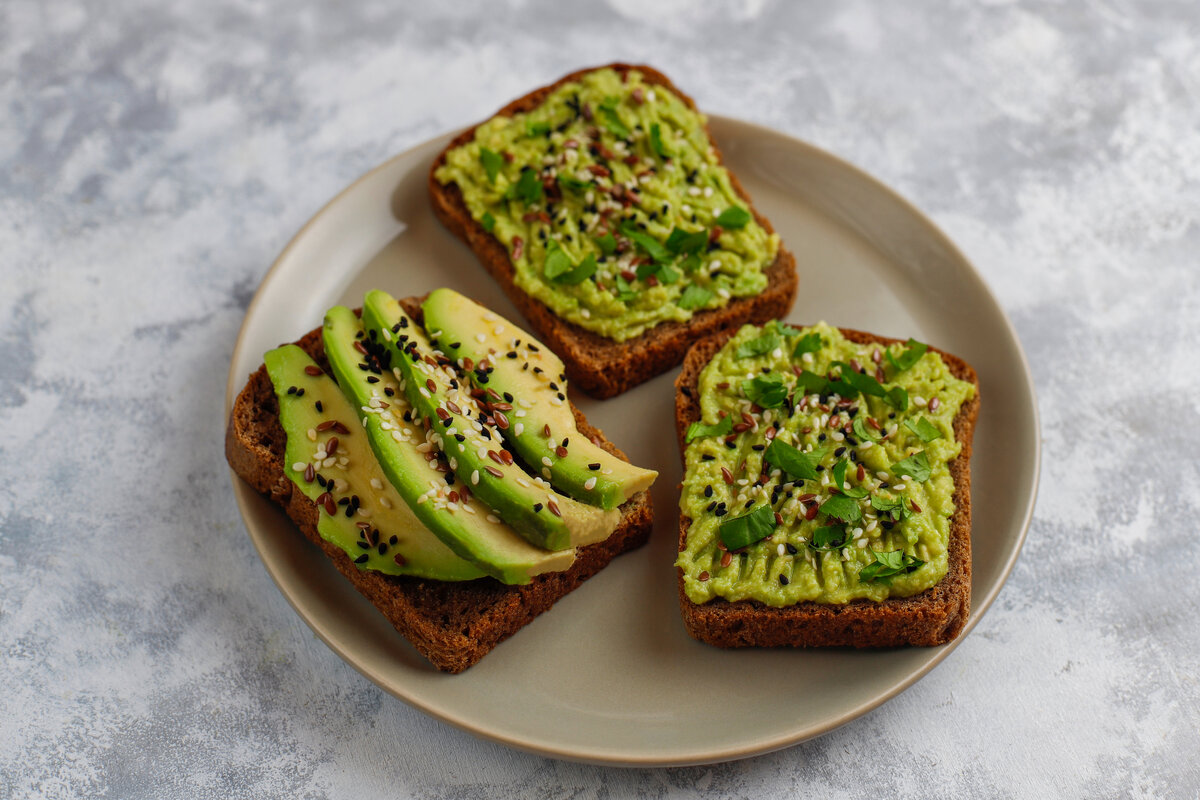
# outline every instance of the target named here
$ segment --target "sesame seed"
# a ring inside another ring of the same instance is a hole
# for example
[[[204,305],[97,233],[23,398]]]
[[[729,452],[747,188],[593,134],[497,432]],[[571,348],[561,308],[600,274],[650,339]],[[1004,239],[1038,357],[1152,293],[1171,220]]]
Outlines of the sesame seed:
[[[583,484],[584,488],[589,491],[593,490],[596,484],[597,480],[596,476],[592,476]]]
[[[553,461],[547,456],[543,456],[541,460],[543,465],[547,467],[553,467]]]

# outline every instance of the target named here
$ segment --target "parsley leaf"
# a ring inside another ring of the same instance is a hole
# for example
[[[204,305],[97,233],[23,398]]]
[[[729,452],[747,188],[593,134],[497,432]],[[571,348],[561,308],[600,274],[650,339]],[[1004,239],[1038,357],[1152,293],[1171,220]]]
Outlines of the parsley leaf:
[[[862,441],[867,441],[878,442],[881,438],[880,432],[872,430],[861,415],[855,418],[852,425],[852,430],[856,438]]]
[[[919,418],[906,420],[904,426],[913,433],[920,438],[922,442],[927,443],[943,437],[940,429],[923,416]]]
[[[576,285],[589,278],[596,273],[598,266],[594,254],[589,253],[578,265],[554,279],[557,283],[569,285]]]
[[[819,351],[823,343],[821,337],[815,333],[810,333],[801,337],[793,351],[792,358],[799,358],[806,353]]]
[[[770,352],[779,347],[781,343],[780,337],[775,331],[771,330],[740,345],[735,353],[738,359],[762,355]]]
[[[489,212],[485,212],[481,219],[481,223],[485,230],[490,233],[494,230],[495,223],[496,221],[493,215]]]
[[[569,272],[573,266],[570,257],[560,248],[556,242],[552,242],[547,251],[543,269],[545,277],[552,281]]]
[[[878,494],[871,495],[871,504],[874,509],[880,512],[890,515],[894,521],[911,518],[913,512],[906,503],[904,497],[888,498]]]
[[[720,524],[719,537],[729,550],[736,550],[759,541],[773,533],[777,526],[774,509],[768,505],[761,505],[744,515],[726,520]]]
[[[701,230],[690,233],[676,226],[664,243],[667,250],[674,254],[699,252],[707,245],[708,235],[706,231]]]
[[[650,127],[650,141],[652,149],[660,158],[665,159],[669,157],[668,153],[663,143],[661,136],[661,129],[659,123],[652,123]]]
[[[919,342],[911,338],[906,343],[907,349],[898,356],[894,356],[889,348],[886,357],[890,364],[899,372],[907,370],[916,364],[928,349],[928,345]]]
[[[858,392],[867,395],[882,397],[886,396],[885,388],[874,378],[859,372],[851,367],[847,362],[835,362],[835,366],[841,366],[841,381],[850,385]]]
[[[708,425],[699,421],[691,423],[686,433],[685,442],[690,443],[696,438],[716,436],[723,437],[732,433],[733,422],[731,416],[726,416],[721,418],[717,424],[713,425]]]
[[[695,310],[704,307],[712,297],[713,293],[706,289],[694,284],[690,284],[684,291],[676,304],[681,308],[685,310]]]
[[[811,549],[829,551],[839,549],[844,545],[846,537],[845,527],[841,525],[820,526],[814,530],[810,543]]]
[[[534,170],[530,168],[524,168],[518,182],[509,187],[506,193],[506,197],[520,199],[527,205],[540,201],[543,195],[543,187]]]
[[[752,218],[749,212],[743,208],[735,205],[724,210],[716,219],[716,224],[725,229],[736,229],[744,227]]]
[[[489,182],[494,184],[497,176],[503,165],[504,161],[500,155],[493,151],[485,147],[481,147],[480,152],[480,161],[487,175]]]
[[[829,390],[830,383],[827,379],[808,370],[802,370],[799,376],[796,384],[798,389],[802,390],[804,394],[826,394]]]
[[[845,477],[848,466],[848,460],[842,459],[832,468],[831,472],[837,488],[844,488],[845,482]]]
[[[671,253],[659,242],[651,236],[639,230],[634,226],[627,223],[621,227],[621,231],[632,241],[656,262],[665,262],[671,260]]]
[[[912,572],[924,564],[921,560],[900,550],[883,552],[876,551],[872,548],[871,552],[875,560],[860,571],[859,578],[864,581],[878,581],[882,583],[890,583],[890,579],[900,574]]]
[[[929,479],[931,472],[931,467],[924,451],[920,451],[892,465],[890,470],[893,475],[900,476],[907,475],[917,482],[923,482]]]
[[[835,518],[847,523],[851,523],[860,519],[862,515],[857,500],[846,496],[832,495],[827,501],[820,506],[820,510],[831,518]]]
[[[902,387],[895,385],[886,390],[885,399],[888,403],[899,411],[905,411],[908,407],[908,394]]]
[[[602,236],[594,238],[594,242],[605,255],[610,255],[615,252],[617,243],[615,238],[611,233],[607,233]]]
[[[805,480],[815,480],[817,476],[816,468],[827,451],[825,447],[808,452],[802,452],[795,447],[784,442],[778,438],[774,438],[764,453],[764,459],[773,466],[779,468],[794,478]]]
[[[741,387],[749,400],[764,408],[776,408],[782,405],[787,395],[787,387],[784,383],[782,376],[776,373],[760,375],[748,380],[742,381]]]

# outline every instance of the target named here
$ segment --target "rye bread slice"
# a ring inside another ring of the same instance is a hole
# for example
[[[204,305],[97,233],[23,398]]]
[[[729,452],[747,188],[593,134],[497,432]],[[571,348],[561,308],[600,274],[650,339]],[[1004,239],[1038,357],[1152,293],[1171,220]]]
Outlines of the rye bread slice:
[[[867,648],[909,645],[935,646],[951,641],[960,633],[969,615],[971,588],[971,548],[970,461],[972,441],[980,403],[979,384],[975,370],[962,359],[934,348],[955,377],[975,384],[975,396],[964,404],[954,419],[955,436],[962,446],[959,455],[950,463],[956,510],[950,521],[947,574],[936,586],[908,598],[893,598],[880,602],[859,599],[843,605],[804,602],[777,609],[753,600],[730,602],[718,597],[704,604],[695,604],[686,596],[682,569],[677,568],[678,594],[685,627],[693,638],[721,647],[768,646],[843,646]],[[698,383],[701,371],[736,331],[729,331],[698,342],[688,352],[676,384],[676,425],[681,459],[686,447],[685,438],[688,425],[700,419]],[[840,329],[850,342],[889,345],[900,341],[854,330]],[[680,516],[679,551],[684,550],[690,517]]]
[[[471,217],[457,184],[441,185],[433,175],[444,162],[448,151],[473,140],[476,131],[474,126],[456,137],[435,159],[430,172],[429,185],[434,214],[454,234],[467,244],[542,340],[564,361],[569,379],[596,398],[611,398],[677,365],[693,342],[723,330],[737,328],[746,323],[761,323],[787,314],[795,298],[797,282],[794,256],[781,245],[775,260],[767,269],[768,285],[759,296],[735,299],[723,308],[701,311],[685,323],[665,322],[633,339],[618,343],[562,319],[515,284],[515,269],[503,244]],[[695,102],[658,71],[649,66],[617,63],[573,72],[506,105],[495,116],[510,116],[537,108],[553,90],[594,70],[610,68],[622,73],[634,70],[641,72],[647,82],[665,87],[696,111]],[[774,231],[769,221],[757,211],[736,176],[730,173],[731,185],[748,204],[758,223],[769,233]],[[713,142],[719,160],[723,161],[720,151]]]
[[[526,586],[509,586],[490,578],[461,582],[446,582],[360,570],[343,550],[323,539],[317,531],[318,509],[284,474],[285,435],[278,418],[278,401],[264,365],[252,374],[234,404],[226,432],[226,458],[232,469],[260,493],[282,507],[309,540],[320,547],[343,575],[386,617],[393,627],[438,669],[450,673],[462,672],[609,563],[614,557],[647,542],[653,522],[650,492],[641,492],[621,505],[621,523],[608,539],[579,549],[575,562],[567,571],[538,575]],[[572,405],[579,431],[616,456],[628,459]],[[296,343],[330,373],[318,327]],[[420,298],[407,298],[401,302],[411,317],[420,320]]]

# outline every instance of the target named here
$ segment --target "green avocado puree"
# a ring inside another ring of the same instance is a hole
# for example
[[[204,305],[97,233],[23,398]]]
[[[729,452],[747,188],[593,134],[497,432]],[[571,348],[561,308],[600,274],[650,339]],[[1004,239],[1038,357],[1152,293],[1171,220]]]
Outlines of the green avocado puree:
[[[754,219],[710,145],[703,117],[666,89],[646,83],[640,73],[601,69],[559,87],[530,112],[494,117],[478,127],[472,140],[450,151],[434,176],[441,184],[457,184],[472,217],[504,244],[515,267],[515,283],[562,318],[605,337],[624,342],[665,321],[686,321],[698,310],[723,307],[733,298],[757,295],[768,285],[764,271],[775,259],[780,242]]]
[[[766,327],[744,326],[705,367],[698,381],[702,420],[690,430],[680,510],[691,522],[676,565],[683,570],[686,595],[697,604],[719,597],[732,601],[751,599],[776,607],[807,601],[840,604],[861,598],[876,600],[914,595],[937,584],[946,575],[950,521],[955,509],[949,464],[960,452],[952,424],[961,405],[974,395],[974,385],[953,377],[939,355],[914,342],[885,346],[853,343],[824,322],[802,330],[771,322]]]

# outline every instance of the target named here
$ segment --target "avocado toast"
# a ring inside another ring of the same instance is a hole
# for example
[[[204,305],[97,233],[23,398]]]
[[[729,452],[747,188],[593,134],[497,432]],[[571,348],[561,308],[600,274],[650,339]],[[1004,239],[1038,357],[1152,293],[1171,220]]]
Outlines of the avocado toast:
[[[648,487],[656,474],[629,466],[621,453],[568,402],[556,357],[507,321],[453,293],[439,290],[430,299],[452,300],[460,325],[472,325],[472,343],[492,352],[483,360],[447,357],[443,349],[460,342],[427,336],[422,324],[430,316],[417,298],[396,301],[382,293],[369,293],[362,317],[346,308],[331,309],[322,328],[270,353],[235,401],[226,436],[226,456],[232,468],[253,487],[278,504],[370,602],[439,670],[461,672],[624,551],[645,543],[652,522]],[[508,433],[547,398],[559,400],[562,410],[530,435],[525,447],[547,449],[545,472],[525,471],[512,452]],[[559,493],[552,484],[556,473],[595,472],[588,504]],[[527,368],[528,382],[497,379],[491,359],[509,352]],[[514,508],[529,500],[523,521]],[[511,487],[511,494],[487,492],[497,486]]]
[[[692,341],[747,322],[761,322],[785,314],[794,299],[797,283],[794,258],[779,242],[769,222],[755,210],[737,178],[727,170],[695,103],[652,67],[614,64],[572,73],[507,105],[489,120],[459,135],[434,161],[429,181],[433,210],[446,227],[468,245],[547,344],[564,359],[568,376],[587,392],[600,398],[614,396],[678,364]]]
[[[978,379],[963,360],[927,346],[824,325],[803,329],[772,323],[701,340],[689,351],[676,384],[676,427],[686,472],[681,499],[678,571],[679,600],[686,628],[694,638],[719,646],[853,646],[939,645],[960,633],[970,610],[970,453],[979,404]]]

